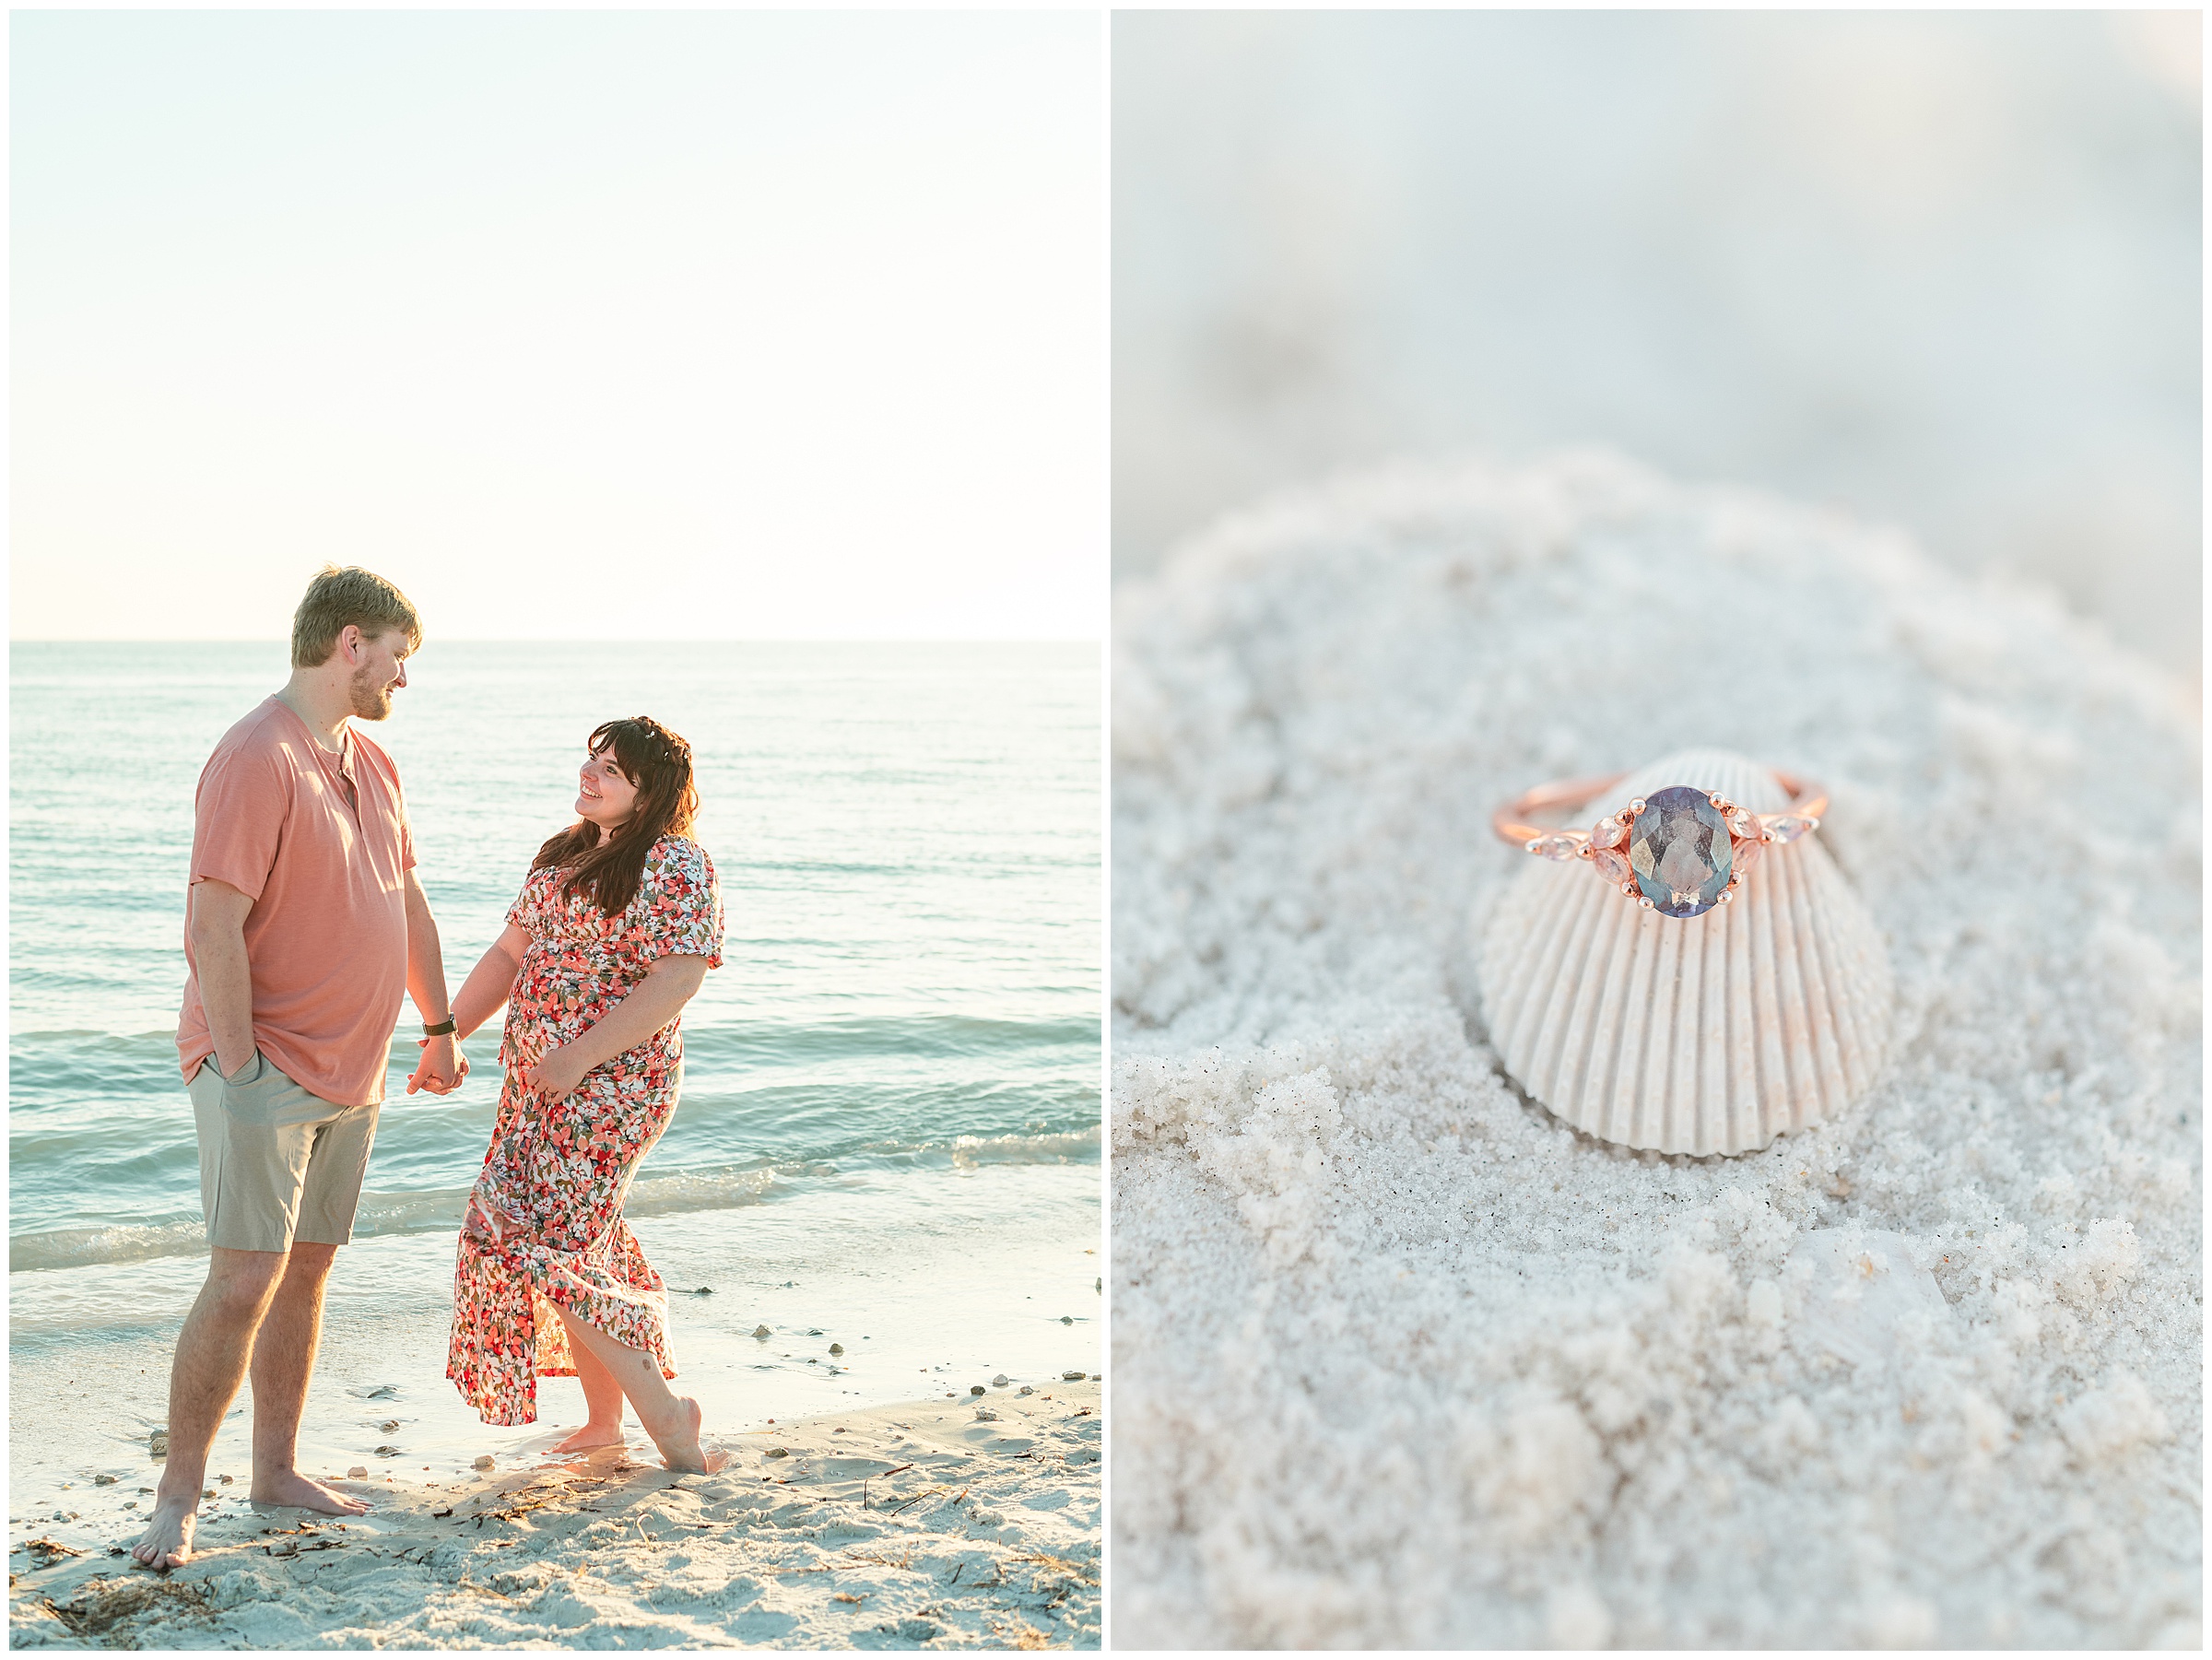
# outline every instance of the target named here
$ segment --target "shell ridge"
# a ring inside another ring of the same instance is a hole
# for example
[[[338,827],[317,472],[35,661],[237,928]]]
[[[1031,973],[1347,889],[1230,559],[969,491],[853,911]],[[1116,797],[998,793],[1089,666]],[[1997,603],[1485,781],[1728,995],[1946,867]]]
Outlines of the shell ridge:
[[[1585,1116],[1592,1054],[1591,1030],[1602,1003],[1603,976],[1610,959],[1618,897],[1602,884],[1586,884],[1584,947],[1570,993],[1567,1009],[1561,1022],[1561,1065],[1557,1070],[1564,1115],[1578,1125]]]
[[[1531,1007],[1543,983],[1540,973],[1528,973],[1520,978],[1503,1013],[1499,1045],[1513,1070],[1527,1082],[1524,1065],[1526,1058],[1524,1030]],[[1554,873],[1549,867],[1535,871],[1528,916],[1522,919],[1524,924],[1518,931],[1521,940],[1527,941],[1535,917],[1543,908],[1542,901],[1551,896],[1547,890],[1554,886],[1549,879]],[[1535,948],[1539,955],[1551,942],[1538,937]]]
[[[1586,887],[1567,891],[1565,925],[1553,928],[1547,942],[1547,953],[1530,995],[1523,1023],[1522,1045],[1532,1079],[1538,1081],[1537,1094],[1547,1099],[1554,1091],[1556,1080],[1551,1069],[1551,1057],[1558,1045],[1551,1042],[1556,1005],[1562,987],[1568,984],[1567,969],[1579,939],[1578,921],[1587,899]],[[1556,888],[1580,876],[1571,866],[1556,865],[1547,874]]]
[[[1638,936],[1632,956],[1631,995],[1627,1006],[1641,1017],[1636,1023],[1634,1057],[1623,1074],[1623,1087],[1614,1101],[1613,1116],[1621,1132],[1614,1138],[1636,1145],[1647,1054],[1653,1040],[1653,1015],[1656,1006],[1657,944],[1650,937],[1650,914],[1640,911]]]
[[[1818,1075],[1821,1080],[1823,1116],[1839,1112],[1848,1098],[1843,1070],[1836,997],[1812,995],[1812,986],[1826,988],[1835,983],[1826,975],[1826,954],[1820,930],[1812,925],[1818,912],[1810,901],[1818,862],[1800,860],[1797,913],[1801,974],[1808,987],[1806,1003]]]
[[[1683,956],[1697,956],[1697,978],[1686,988],[1697,1000],[1692,1016],[1688,1058],[1688,1083],[1690,1087],[1690,1107],[1688,1117],[1691,1153],[1709,1153],[1719,1146],[1712,1116],[1712,1100],[1705,1091],[1705,1052],[1712,1048],[1712,940],[1715,927],[1710,909],[1701,917],[1696,937],[1683,943]]]
[[[1830,999],[1837,1058],[1838,1110],[1860,1091],[1854,1063],[1862,1049],[1861,1016],[1850,960],[1842,935],[1856,933],[1839,901],[1839,880],[1831,861],[1824,856],[1815,870],[1822,907],[1830,914],[1831,928],[1821,930],[1813,943],[1819,959],[1824,978],[1841,994]]]
[[[1738,900],[1720,912],[1722,920],[1715,937],[1713,973],[1718,984],[1716,1111],[1719,1150],[1729,1152],[1741,1150],[1743,1140],[1738,1121],[1738,1102],[1743,1093],[1738,1086],[1739,1060],[1735,1048],[1738,1021],[1735,1002],[1737,982],[1733,960],[1742,921],[1736,913],[1744,900],[1739,891]]]
[[[1808,943],[1805,899],[1807,877],[1805,860],[1794,860],[1790,871],[1790,912],[1792,953],[1803,1032],[1805,1067],[1809,1077],[1811,1107],[1805,1123],[1816,1122],[1811,1113],[1825,1115],[1830,1103],[1829,1044],[1824,1042],[1826,1022],[1807,959]]]
[[[1720,1151],[1735,1151],[1741,1144],[1735,1119],[1735,1080],[1736,1062],[1734,1047],[1734,983],[1731,961],[1733,952],[1735,902],[1721,909],[1716,971],[1720,982],[1719,1012],[1720,1042],[1717,1111]]]
[[[1580,1073],[1571,1039],[1579,1024],[1578,1017],[1585,1000],[1585,978],[1597,935],[1602,931],[1603,913],[1598,902],[1606,897],[1600,885],[1585,880],[1574,901],[1572,972],[1548,989],[1546,995],[1547,1018],[1539,1030],[1539,1052],[1533,1064],[1535,1073],[1547,1078],[1555,1097],[1565,1103],[1571,1117],[1579,1097]]]
[[[1643,1110],[1653,1117],[1645,1132],[1648,1145],[1668,1152],[1668,1121],[1675,1113],[1675,1077],[1681,1050],[1681,964],[1691,945],[1678,929],[1672,936],[1659,936],[1659,959],[1665,977],[1656,982],[1665,988],[1665,1025],[1659,1027],[1659,1065],[1649,1071],[1653,1089],[1643,1099]]]
[[[1766,927],[1776,1052],[1781,1077],[1783,1107],[1790,1127],[1797,1127],[1802,1121],[1799,1067],[1794,1064],[1797,1047],[1791,1026],[1795,1014],[1781,928],[1783,907],[1779,898],[1787,886],[1787,873],[1778,870],[1771,873],[1775,891],[1767,909]]]
[[[1661,936],[1640,940],[1639,949],[1644,991],[1637,1064],[1630,1079],[1630,1092],[1628,1101],[1627,1136],[1631,1145],[1645,1148],[1652,1145],[1650,1124],[1653,1051],[1665,1044],[1666,1034],[1661,1030],[1659,1013],[1663,1000],[1667,942]]]
[[[1628,1022],[1625,1018],[1636,968],[1638,932],[1632,924],[1641,920],[1640,912],[1615,931],[1616,947],[1626,946],[1615,952],[1611,973],[1618,977],[1608,981],[1607,990],[1616,994],[1607,999],[1610,1030],[1604,1089],[1594,1104],[1600,1134],[1613,1127],[1619,1098],[1624,1042]]]
[[[1759,877],[1760,893],[1757,929],[1750,931],[1748,945],[1754,1010],[1758,1017],[1756,1039],[1761,1101],[1771,1103],[1762,1116],[1762,1130],[1772,1132],[1788,1126],[1792,1121],[1789,1103],[1790,1084],[1779,995],[1779,971],[1775,961],[1774,935],[1776,872],[1762,865]]]
[[[1727,1071],[1729,1136],[1733,1148],[1747,1149],[1762,1144],[1763,1122],[1759,1109],[1759,1094],[1757,1085],[1757,1020],[1749,1007],[1756,994],[1747,971],[1747,952],[1751,906],[1758,903],[1747,881],[1742,904],[1731,908],[1727,950],[1724,960],[1724,1016],[1728,1035],[1729,1061]],[[1739,988],[1742,1002],[1753,1016],[1744,1032],[1737,1032]],[[1744,1088],[1747,1069],[1751,1073],[1749,1089]]]

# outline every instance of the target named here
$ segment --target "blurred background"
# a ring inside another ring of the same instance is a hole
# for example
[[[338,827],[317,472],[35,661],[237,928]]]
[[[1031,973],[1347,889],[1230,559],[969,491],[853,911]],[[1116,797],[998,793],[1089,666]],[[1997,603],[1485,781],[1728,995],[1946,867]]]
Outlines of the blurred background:
[[[2192,688],[2201,686],[2201,16],[2187,14],[1122,13],[1113,18],[1113,563],[1117,581],[1151,569],[1172,542],[1260,491],[1388,456],[1608,444],[1690,480],[1755,484],[1903,525],[1945,563],[2037,579]]]

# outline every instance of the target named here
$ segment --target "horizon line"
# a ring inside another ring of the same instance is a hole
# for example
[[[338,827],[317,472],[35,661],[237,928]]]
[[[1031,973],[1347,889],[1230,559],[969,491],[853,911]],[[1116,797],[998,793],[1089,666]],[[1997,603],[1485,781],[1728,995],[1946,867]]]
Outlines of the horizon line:
[[[655,635],[570,637],[561,636],[436,637],[443,644],[617,644],[620,643],[758,645],[777,644],[913,644],[918,645],[1072,644],[1104,645],[1105,635],[943,636],[672,636]],[[188,640],[171,633],[163,636],[9,636],[7,644],[179,644],[191,643],[213,645],[265,644],[289,645],[288,635]]]

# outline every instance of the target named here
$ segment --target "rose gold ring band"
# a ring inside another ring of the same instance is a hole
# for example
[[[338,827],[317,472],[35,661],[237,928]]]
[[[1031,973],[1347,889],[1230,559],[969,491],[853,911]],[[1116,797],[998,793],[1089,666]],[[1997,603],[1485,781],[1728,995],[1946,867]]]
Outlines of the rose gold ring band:
[[[1622,772],[1596,778],[1559,781],[1537,786],[1499,808],[1493,815],[1493,828],[1500,839],[1517,846],[1524,846],[1535,840],[1562,832],[1525,821],[1531,814],[1585,806],[1628,776]],[[1830,806],[1825,788],[1778,769],[1771,773],[1790,795],[1794,804],[1786,812],[1757,815],[1762,827],[1770,830],[1778,819],[1812,819],[1814,828]],[[1587,832],[1566,831],[1568,835],[1583,840]]]

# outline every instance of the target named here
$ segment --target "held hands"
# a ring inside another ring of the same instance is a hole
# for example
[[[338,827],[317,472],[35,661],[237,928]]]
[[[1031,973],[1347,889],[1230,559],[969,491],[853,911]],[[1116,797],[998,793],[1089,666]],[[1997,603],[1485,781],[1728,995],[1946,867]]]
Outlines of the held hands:
[[[407,1078],[406,1092],[412,1094],[419,1089],[439,1095],[448,1094],[459,1088],[470,1070],[467,1059],[461,1052],[455,1036],[450,1034],[440,1037],[418,1039],[423,1053],[417,1070]]]
[[[520,1070],[526,1084],[544,1092],[549,1101],[557,1101],[575,1089],[590,1067],[573,1054],[573,1045],[563,1045]]]

